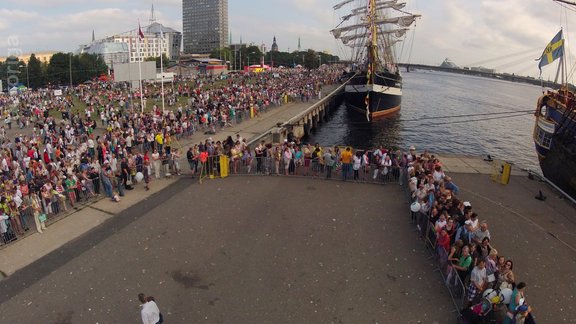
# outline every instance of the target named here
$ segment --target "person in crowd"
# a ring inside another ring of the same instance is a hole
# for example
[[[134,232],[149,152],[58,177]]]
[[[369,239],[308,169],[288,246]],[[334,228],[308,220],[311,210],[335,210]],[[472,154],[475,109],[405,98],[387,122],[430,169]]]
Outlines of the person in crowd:
[[[355,152],[357,153],[353,155],[352,170],[353,168],[353,179],[356,181],[360,180],[359,179],[359,174],[362,162],[362,152]]]
[[[453,182],[451,177],[446,175],[444,178],[444,188],[448,190],[450,190],[453,195],[458,195],[460,192],[460,190],[458,186]]]
[[[450,237],[447,232],[445,228],[442,228],[439,232],[437,237],[436,244],[438,248],[442,248],[445,252],[447,254],[449,253],[451,248],[450,243]]]
[[[442,230],[445,230],[445,228],[447,224],[446,213],[443,212],[436,221],[434,225],[436,233],[438,233]],[[437,211],[437,210],[435,207],[434,209]]]
[[[472,264],[472,257],[470,253],[470,249],[467,245],[462,248],[462,252],[457,264],[453,264],[452,266],[455,270],[456,269],[461,281],[464,282],[468,274],[468,272]]]
[[[159,149],[154,149],[154,150],[151,156],[154,170],[155,174],[155,178],[158,179],[160,178],[160,171],[162,163],[161,156],[158,150]]]
[[[466,237],[467,242],[469,242],[474,243],[473,239],[472,238],[475,234],[475,233],[479,228],[479,222],[477,213],[471,213],[470,215],[470,219],[465,221]]]
[[[324,156],[324,157],[326,172],[326,178],[329,179],[332,177],[332,172],[334,167],[336,163],[335,157],[331,148],[329,148],[325,151]]]
[[[108,198],[113,199],[113,184],[114,178],[112,170],[108,161],[106,161],[103,166],[103,167],[100,172],[100,176],[105,193]]]
[[[348,178],[352,170],[353,155],[352,151],[350,147],[346,147],[346,149],[342,152],[340,157],[340,161],[342,164],[342,180],[346,181]]]
[[[155,301],[154,297],[150,296],[147,296],[143,293],[138,294],[138,298],[141,303],[140,308],[141,318],[143,324],[158,324],[163,323],[163,317],[160,311],[158,306]]]
[[[483,220],[482,222],[481,220],[479,227],[474,233],[472,237],[472,239],[475,243],[480,244],[482,243],[485,238],[491,239],[490,238],[490,233],[488,229],[488,225],[487,221]]]
[[[524,292],[526,285],[524,282],[519,282],[514,289],[512,294],[510,303],[508,305],[506,316],[504,319],[503,324],[512,324],[517,311],[519,307],[526,304]]]
[[[450,238],[450,242],[452,243],[456,240],[454,240],[457,228],[453,218],[449,218],[445,227],[444,228],[449,236]]]
[[[508,288],[511,289],[514,287],[515,281],[515,277],[513,271],[513,261],[511,260],[506,260],[504,264],[504,268],[500,268],[498,272],[497,285],[500,289]]]
[[[494,248],[492,248],[489,253],[485,260],[485,264],[488,284],[490,288],[495,288],[497,282],[496,278],[498,275],[497,261],[498,251]]]
[[[194,176],[196,167],[197,157],[195,159],[193,147],[189,147],[188,151],[186,152],[186,156],[189,166],[192,177]]]
[[[488,283],[485,265],[485,259],[479,259],[476,265],[473,269],[470,275],[470,280],[467,291],[467,299],[469,304],[471,304],[477,300],[481,296],[483,291],[487,288]]]
[[[491,251],[492,249],[491,245],[490,244],[490,238],[488,237],[484,237],[484,238],[480,244],[476,244],[477,253],[480,259],[486,259]]]
[[[33,215],[36,227],[38,233],[44,233],[42,232],[47,229],[45,224],[46,220],[46,215],[43,213],[42,206],[40,199],[37,194],[33,193],[32,193],[30,198]]]
[[[290,164],[293,158],[293,155],[291,150],[289,146],[287,145],[284,147],[283,156],[284,173],[286,176],[289,175],[289,170]]]

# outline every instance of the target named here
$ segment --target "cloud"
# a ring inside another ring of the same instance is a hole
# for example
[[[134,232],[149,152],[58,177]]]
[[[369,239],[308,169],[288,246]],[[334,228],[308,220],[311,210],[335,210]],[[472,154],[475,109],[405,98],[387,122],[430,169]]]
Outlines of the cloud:
[[[510,53],[528,52],[545,46],[557,31],[562,19],[574,20],[574,12],[560,10],[560,6],[549,1],[535,0],[444,0],[440,1],[422,0],[410,0],[407,6],[408,11],[423,14],[414,32],[409,32],[403,48],[402,59],[407,59],[410,47],[412,63],[440,64],[447,56],[460,65],[489,60]],[[135,29],[139,18],[143,26],[148,24],[151,2],[136,0],[3,0],[0,15],[0,56],[7,52],[6,36],[17,35],[22,51],[29,52],[51,50],[73,51],[89,40],[94,29],[97,39]],[[348,50],[336,42],[328,31],[336,26],[345,12],[331,10],[337,0],[277,0],[259,1],[253,0],[229,1],[229,27],[235,43],[242,34],[243,42],[264,43],[270,48],[273,36],[276,35],[281,50],[295,50],[300,36],[303,49],[328,50],[336,55],[345,56]],[[178,30],[182,30],[182,0],[164,0],[155,2],[155,14],[158,22]],[[510,60],[521,61],[521,56],[510,55]],[[504,64],[503,62],[493,61],[492,68]],[[566,34],[567,44],[571,44],[571,36]],[[525,64],[534,66],[532,57]]]

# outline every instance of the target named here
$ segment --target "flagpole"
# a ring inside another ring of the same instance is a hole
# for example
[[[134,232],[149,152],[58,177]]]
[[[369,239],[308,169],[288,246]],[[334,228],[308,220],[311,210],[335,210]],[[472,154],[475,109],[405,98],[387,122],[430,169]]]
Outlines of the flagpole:
[[[162,109],[163,115],[164,117],[165,111],[165,103],[164,84],[163,65],[164,42],[164,35],[162,30],[161,29],[160,36],[161,34],[161,38],[160,49],[161,47],[160,55],[161,75],[161,87],[162,105]]]
[[[142,77],[141,62],[142,60],[140,48],[141,34],[140,22],[139,24],[139,28],[137,38],[137,45],[138,57],[139,77],[140,98],[141,108],[141,113],[145,112],[144,111],[144,102],[143,98],[144,96],[144,92],[142,84]]]

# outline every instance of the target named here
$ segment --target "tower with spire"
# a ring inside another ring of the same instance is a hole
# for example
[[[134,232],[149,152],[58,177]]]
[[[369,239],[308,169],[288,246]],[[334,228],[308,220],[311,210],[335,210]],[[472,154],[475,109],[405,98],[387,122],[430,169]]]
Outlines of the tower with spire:
[[[271,51],[274,52],[278,52],[278,46],[276,41],[276,37],[274,35],[273,39],[273,43],[271,47]]]
[[[298,52],[302,51],[301,50],[301,41],[299,36],[298,38]]]
[[[151,13],[150,18],[149,20],[151,26],[155,21],[156,23],[156,19],[154,11],[154,6],[152,2],[151,9]]]

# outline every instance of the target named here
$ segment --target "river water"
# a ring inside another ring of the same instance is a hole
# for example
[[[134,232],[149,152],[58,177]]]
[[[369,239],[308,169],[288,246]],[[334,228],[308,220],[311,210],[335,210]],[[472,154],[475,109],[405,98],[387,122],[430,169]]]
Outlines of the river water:
[[[541,93],[541,87],[525,84],[449,73],[426,71],[417,71],[403,74],[404,83],[401,113],[393,117],[372,122],[367,122],[364,116],[348,111],[343,104],[329,116],[328,121],[321,125],[306,141],[323,145],[349,145],[359,148],[369,148],[382,144],[388,147],[406,149],[413,144],[419,152],[427,148],[430,152],[476,156],[485,156],[489,153],[493,158],[507,160],[522,168],[528,168],[536,172],[540,172],[532,138],[534,122],[533,114],[526,111],[535,109],[537,99]]]

